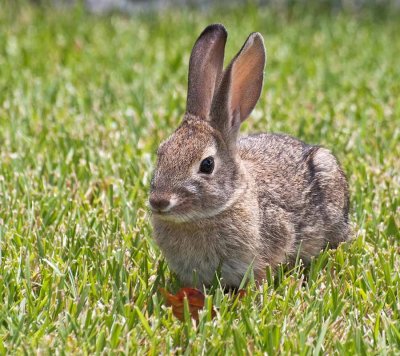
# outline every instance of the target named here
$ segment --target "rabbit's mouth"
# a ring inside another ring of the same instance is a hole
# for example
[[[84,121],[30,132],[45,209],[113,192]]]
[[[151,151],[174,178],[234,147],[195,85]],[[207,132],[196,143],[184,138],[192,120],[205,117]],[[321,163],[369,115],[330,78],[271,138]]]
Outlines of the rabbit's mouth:
[[[187,213],[183,214],[184,213],[164,212],[153,212],[153,218],[162,220],[173,223],[179,223],[177,224],[183,223],[187,223],[191,222],[196,221],[198,220],[197,216],[199,215],[197,214],[191,214]]]
[[[193,207],[189,207],[185,204],[183,204],[178,207],[178,206],[173,209],[166,211],[152,210],[153,218],[159,219],[175,223],[188,223],[199,222],[204,219],[208,219],[222,212],[225,208],[224,206],[211,209],[202,209],[198,210]]]
[[[211,218],[220,214],[233,207],[242,196],[246,193],[248,186],[246,182],[242,181],[239,187],[237,187],[227,199],[218,195],[215,196],[212,203],[204,204],[200,201],[192,197],[190,198],[186,197],[185,199],[174,194],[171,197],[169,205],[165,202],[163,207],[158,206],[150,201],[150,205],[152,212],[154,218],[177,223],[199,222],[202,220]]]
[[[157,218],[159,218],[165,220],[179,222],[188,221],[194,219],[190,216],[194,215],[190,212],[190,209],[183,209],[183,210],[178,207],[173,206],[175,207],[172,208],[163,210],[151,208],[152,215]]]
[[[154,192],[150,194],[149,203],[149,205],[151,209],[154,214],[160,214],[162,215],[170,213],[176,206],[178,201],[177,195],[173,194],[171,195],[163,193],[154,193]]]
[[[172,215],[174,214],[170,211],[166,211],[154,209],[151,209],[153,215],[161,216],[165,216]]]
[[[160,219],[172,222],[178,223],[187,222],[191,221],[196,220],[203,214],[195,209],[196,204],[192,201],[181,200],[175,199],[177,200],[172,202],[174,203],[169,205],[162,208],[154,206],[150,202],[150,207],[152,214],[153,218]]]

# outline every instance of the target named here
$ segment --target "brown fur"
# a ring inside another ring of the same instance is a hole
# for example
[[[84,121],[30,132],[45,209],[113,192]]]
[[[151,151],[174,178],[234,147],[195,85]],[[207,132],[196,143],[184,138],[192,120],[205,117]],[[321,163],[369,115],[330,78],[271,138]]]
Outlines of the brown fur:
[[[170,266],[186,285],[210,285],[217,270],[221,269],[222,283],[237,288],[249,266],[253,267],[256,277],[261,280],[267,265],[274,267],[283,262],[293,262],[298,254],[304,261],[308,261],[328,245],[333,248],[348,238],[348,214],[349,204],[347,181],[336,159],[327,149],[309,145],[289,136],[272,134],[261,134],[238,138],[239,125],[250,114],[258,99],[261,92],[265,55],[262,37],[258,34],[250,35],[244,46],[219,79],[219,67],[222,62],[212,55],[221,57],[221,46],[226,42],[226,32],[221,25],[213,25],[204,31],[196,43],[190,63],[202,63],[202,52],[206,53],[205,59],[213,57],[212,65],[201,67],[213,72],[204,74],[203,79],[214,81],[207,84],[208,97],[196,86],[204,87],[204,81],[189,81],[190,102],[194,102],[193,93],[202,92],[202,107],[189,105],[182,124],[168,140],[161,145],[158,151],[158,160],[151,186],[150,201],[154,211],[152,217],[155,239],[163,252]],[[215,158],[215,170],[209,175],[199,172],[200,162],[210,155]],[[206,118],[193,112],[209,112]],[[160,204],[163,200],[165,204],[162,211]],[[206,38],[212,38],[211,44]],[[215,52],[215,43],[219,43]]]

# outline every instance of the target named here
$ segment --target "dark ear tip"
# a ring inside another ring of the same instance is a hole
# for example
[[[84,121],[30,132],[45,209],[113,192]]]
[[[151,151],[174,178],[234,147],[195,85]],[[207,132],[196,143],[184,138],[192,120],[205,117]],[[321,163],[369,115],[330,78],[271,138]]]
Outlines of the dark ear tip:
[[[227,32],[225,27],[221,24],[211,24],[205,28],[199,37],[210,34],[215,34],[224,37],[226,40],[227,36]]]

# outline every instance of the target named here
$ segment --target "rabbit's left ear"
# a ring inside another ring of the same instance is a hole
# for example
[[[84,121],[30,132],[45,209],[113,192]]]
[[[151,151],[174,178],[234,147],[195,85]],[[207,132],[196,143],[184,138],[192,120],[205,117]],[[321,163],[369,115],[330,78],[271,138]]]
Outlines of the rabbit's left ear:
[[[225,71],[220,85],[213,99],[211,111],[211,124],[224,134],[237,131],[241,123],[249,116],[256,104],[260,96],[263,83],[263,75],[266,58],[264,43],[262,36],[258,33],[252,33],[248,38],[242,48],[232,61]]]

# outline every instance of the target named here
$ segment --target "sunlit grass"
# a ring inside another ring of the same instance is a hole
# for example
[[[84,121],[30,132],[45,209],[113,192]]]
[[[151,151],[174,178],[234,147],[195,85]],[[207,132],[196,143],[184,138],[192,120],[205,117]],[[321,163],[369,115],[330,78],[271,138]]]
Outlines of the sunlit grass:
[[[400,141],[400,47],[399,16],[393,14],[381,19],[377,13],[367,11],[357,15],[245,8],[204,12],[178,11],[129,17],[121,16],[93,17],[78,8],[62,12],[25,7],[0,11],[0,354],[6,351],[31,352],[35,350],[69,352],[199,352],[204,349],[218,354],[253,352],[314,354],[325,353],[398,353],[400,349],[400,239],[399,235]],[[209,292],[208,305],[196,326],[189,321],[182,323],[175,319],[157,292],[159,287],[177,290],[179,283],[169,270],[153,241],[146,205],[147,193],[157,145],[177,127],[184,112],[188,58],[194,41],[203,28],[211,22],[223,22],[228,29],[227,59],[231,58],[252,30],[264,34],[268,55],[265,86],[260,103],[243,128],[244,132],[267,131],[286,132],[311,143],[319,143],[332,149],[342,163],[350,182],[354,241],[334,251],[323,252],[305,273],[300,265],[292,271],[282,271],[259,288],[249,284],[246,296],[240,301],[229,295],[224,295],[217,285]],[[217,307],[217,317],[211,319],[211,303]]]

